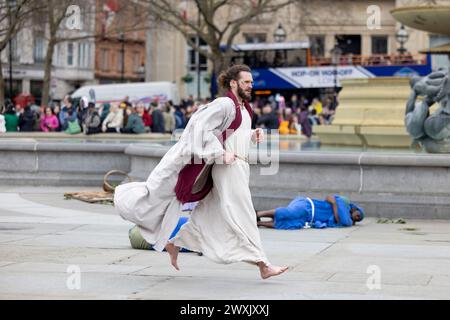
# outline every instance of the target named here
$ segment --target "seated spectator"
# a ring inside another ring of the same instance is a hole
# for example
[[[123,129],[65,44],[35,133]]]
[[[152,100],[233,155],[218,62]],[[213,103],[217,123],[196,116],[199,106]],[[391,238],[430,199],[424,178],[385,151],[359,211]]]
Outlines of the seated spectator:
[[[125,96],[124,100],[121,102],[121,104],[125,104],[125,107],[124,108],[128,107],[132,107],[132,104],[129,100],[129,96]]]
[[[328,196],[323,200],[312,199],[307,197],[301,196],[296,198],[286,207],[282,207],[266,211],[260,211],[256,212],[258,226],[262,226],[270,228],[281,229],[297,229],[313,227],[314,228],[339,227],[348,227],[364,219],[364,214],[363,210],[344,196],[334,195],[333,197]],[[272,218],[272,221],[260,221],[264,217]]]
[[[296,134],[301,131],[298,131],[299,127],[298,118],[296,115],[292,114],[288,117],[288,120],[283,121],[280,125],[279,130],[279,134],[284,135],[292,134]]]
[[[77,121],[78,123],[78,118],[76,110],[75,112],[71,104],[70,105],[63,107],[63,108],[60,113],[59,120],[61,128],[61,131],[66,131],[68,128],[69,122],[73,122]]]
[[[140,102],[140,103],[137,104],[136,110],[138,115],[142,118],[146,132],[150,132],[151,130],[152,121],[152,117],[147,111],[145,108],[144,104]]]
[[[283,95],[279,95],[278,98],[278,108],[282,110],[285,110],[286,106],[286,104],[285,99]]]
[[[257,107],[256,106],[253,110],[252,121],[252,129],[256,129],[258,121],[261,115],[261,108]]]
[[[25,132],[32,132],[34,128],[37,117],[35,112],[31,110],[31,109],[30,105],[27,105],[22,111],[19,117],[19,123],[20,131]]]
[[[283,119],[285,120],[289,120],[289,119],[292,114],[292,109],[290,108],[285,108],[283,111]]]
[[[45,115],[45,110],[46,106],[42,105],[39,109],[35,111],[36,118],[34,124],[33,131],[42,131],[41,127],[41,123],[42,119]]]
[[[280,126],[283,121],[285,121],[284,112],[285,111],[281,109],[277,109],[276,114],[277,114],[278,122],[278,127]]]
[[[40,130],[44,132],[52,132],[56,131],[59,127],[59,122],[56,116],[50,107],[46,107],[45,110],[45,114],[41,117],[40,124]]]
[[[326,107],[330,113],[334,114],[336,108],[335,107],[334,99],[330,98],[331,97],[327,97],[325,101],[325,104],[323,105],[324,109]]]
[[[58,117],[59,122],[61,131],[63,131],[67,129],[67,123],[65,123],[65,119],[67,115],[68,108],[73,106],[72,105],[71,100],[69,96],[68,95],[64,96],[63,101],[61,105],[61,109],[59,114]]]
[[[93,134],[100,133],[101,131],[100,125],[101,125],[100,119],[100,115],[98,113],[95,108],[95,104],[93,102],[89,102],[88,105],[87,111],[84,119],[83,126],[83,132],[88,135]]]
[[[291,97],[289,105],[291,109],[295,112],[299,109],[300,105],[298,98],[296,94],[293,94]]]
[[[132,134],[137,134],[144,133],[145,131],[144,124],[142,118],[134,111],[132,107],[127,107],[126,110],[126,123],[124,119],[124,128],[120,129],[121,133]]]
[[[31,104],[30,107],[31,110],[36,114],[42,111],[42,105],[41,107],[36,104]]]
[[[279,134],[282,135],[287,135],[289,134],[289,130],[288,125],[289,125],[289,121],[285,120],[287,121],[282,121],[280,125],[278,131],[279,129]]]
[[[188,106],[187,105],[185,115],[186,123],[186,125],[189,121],[193,113],[193,106]]]
[[[113,133],[120,133],[120,130],[123,126],[123,114],[117,105],[114,104],[109,108],[110,110],[108,114],[102,123],[102,132]]]
[[[68,134],[77,134],[81,132],[82,130],[78,120],[77,113],[71,105],[67,110],[67,117],[65,117],[65,127],[64,132]]]
[[[61,106],[61,110],[65,110],[63,109],[66,108],[73,106],[72,105],[71,99],[69,95],[65,95],[63,99],[62,105]]]
[[[319,99],[318,98],[314,98],[311,105],[311,108],[316,111],[316,114],[319,115],[321,114],[323,110],[323,106]]]
[[[321,123],[321,124],[326,125],[330,124],[332,119],[332,112],[327,108],[329,107],[325,106],[323,107],[323,111],[319,116]]]
[[[61,107],[59,102],[56,102],[52,110],[53,110],[53,114],[56,116],[58,123],[58,129],[57,127],[56,131],[61,131],[61,124],[59,118],[61,111]]]
[[[311,112],[311,113],[308,118],[309,118],[310,123],[314,126],[315,125],[319,125],[321,124],[319,116],[318,116],[316,111],[314,108]]]
[[[301,128],[301,133],[307,137],[310,138],[312,135],[312,128],[311,124],[309,120],[307,108],[306,107],[302,105],[300,108],[300,112],[298,117],[298,121]]]
[[[6,131],[6,123],[4,115],[3,115],[0,110],[0,133],[5,133]]]
[[[186,102],[186,107],[193,106],[194,104],[194,99],[192,94],[190,95],[189,96]]]
[[[266,103],[266,105],[264,106],[262,111],[263,113],[257,122],[257,126],[262,127],[268,129],[269,134],[271,130],[277,130],[279,127],[278,118],[276,113],[272,111],[272,108],[270,104],[270,103]]]
[[[110,113],[111,105],[108,103],[106,103],[102,105],[99,111],[100,117],[101,122],[103,123],[106,118]]]
[[[197,99],[192,107],[192,114],[196,112],[201,106],[206,104],[209,102],[205,103],[204,104],[204,100],[200,99]]]
[[[78,120],[78,121],[82,126],[83,131],[84,129],[84,125],[88,110],[89,105],[89,101],[88,97],[83,96],[79,101],[75,109],[77,114]]]
[[[185,110],[178,106],[176,107],[175,108],[174,116],[175,118],[175,129],[184,129],[186,125],[186,121],[184,113],[182,112]]]
[[[301,100],[300,102],[301,106],[306,106],[304,107],[309,108],[310,104],[309,100],[305,97],[303,97],[302,95]]]
[[[6,111],[4,115],[6,131],[9,132],[16,132],[18,131],[19,123],[19,118],[16,113],[16,111],[13,106],[14,105],[9,105],[6,110]]]
[[[164,117],[157,102],[152,102],[151,105],[151,110],[150,108],[152,119],[152,132],[159,133],[165,133],[165,130]]]
[[[171,133],[174,131],[175,127],[175,116],[171,106],[169,103],[166,103],[165,108],[163,113],[165,130],[166,133]]]
[[[301,134],[301,126],[300,126],[298,117],[296,114],[292,114],[289,118],[288,122],[289,134]]]

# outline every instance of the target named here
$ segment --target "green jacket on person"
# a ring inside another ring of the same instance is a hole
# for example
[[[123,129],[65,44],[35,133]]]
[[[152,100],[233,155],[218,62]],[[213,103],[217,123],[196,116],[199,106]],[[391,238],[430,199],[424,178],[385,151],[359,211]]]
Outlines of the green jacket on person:
[[[131,128],[133,131],[133,132],[138,134],[146,132],[145,131],[145,127],[142,119],[138,114],[134,113],[133,113],[129,115],[128,120],[126,126],[127,129]]]
[[[6,131],[9,132],[16,132],[18,131],[19,121],[19,117],[15,114],[10,114],[6,113],[5,115],[4,113]]]

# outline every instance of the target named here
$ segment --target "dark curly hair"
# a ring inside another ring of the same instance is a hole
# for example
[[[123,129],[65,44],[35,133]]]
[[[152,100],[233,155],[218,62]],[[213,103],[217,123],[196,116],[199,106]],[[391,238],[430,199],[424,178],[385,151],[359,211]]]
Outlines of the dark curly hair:
[[[217,81],[220,87],[227,90],[231,89],[230,85],[230,81],[233,80],[239,80],[239,73],[242,72],[251,72],[251,70],[249,66],[242,64],[238,64],[240,65],[234,65],[230,67],[226,70],[221,72],[218,77]]]

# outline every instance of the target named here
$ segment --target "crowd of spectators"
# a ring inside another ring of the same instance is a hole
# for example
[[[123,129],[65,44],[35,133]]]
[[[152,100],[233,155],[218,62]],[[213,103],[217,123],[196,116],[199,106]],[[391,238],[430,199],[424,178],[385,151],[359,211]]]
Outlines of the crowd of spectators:
[[[175,105],[170,101],[154,101],[149,104],[145,104],[141,102],[132,103],[127,96],[121,102],[113,103],[107,103],[97,106],[86,97],[76,101],[66,96],[61,103],[57,102],[47,106],[27,105],[23,107],[7,103],[5,107],[0,109],[0,132],[13,132],[17,131],[28,132],[34,131],[49,132],[65,132],[71,134],[83,133],[88,135],[92,134],[109,133],[136,134],[152,132],[157,133],[171,133],[178,129],[184,129],[192,115],[200,106],[209,102],[209,98],[196,100],[191,96],[181,100],[180,105]],[[327,96],[323,99],[315,98],[309,101],[303,96],[299,98],[294,93],[287,102],[282,95],[271,96],[265,99],[257,97],[252,101],[254,112],[252,122],[252,128],[262,128],[272,131],[277,131],[281,134],[287,134],[304,135],[309,138],[313,133],[313,126],[331,124],[336,108],[333,99]]]
[[[71,134],[83,133],[87,134],[112,133],[135,134],[152,132],[159,133],[171,133],[177,129],[183,129],[198,106],[208,101],[194,101],[192,96],[182,100],[181,105],[174,105],[172,101],[154,101],[149,104],[145,104],[141,102],[132,103],[127,96],[121,102],[96,105],[85,96],[76,102],[67,95],[61,103],[56,102],[48,106],[27,105],[23,107],[8,102],[0,111],[0,132],[29,132],[33,131],[50,132],[65,132]]]
[[[321,99],[317,96],[310,101],[303,96],[299,97],[294,93],[287,102],[283,95],[270,96],[266,99],[256,99],[253,103],[254,113],[252,123],[253,128],[261,127],[272,131],[277,129],[279,134],[286,135],[290,134],[297,135],[303,135],[309,138],[313,135],[313,127],[317,125],[330,125],[334,117],[337,104],[332,97],[326,96]]]

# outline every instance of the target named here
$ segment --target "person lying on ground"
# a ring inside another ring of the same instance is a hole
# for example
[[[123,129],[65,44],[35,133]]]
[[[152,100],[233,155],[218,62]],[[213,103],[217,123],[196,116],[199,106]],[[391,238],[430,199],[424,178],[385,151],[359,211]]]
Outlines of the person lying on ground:
[[[364,212],[362,208],[351,202],[347,197],[335,195],[333,196],[328,196],[323,200],[313,199],[302,196],[297,197],[287,206],[265,211],[256,211],[257,219],[257,225],[270,228],[281,229],[319,228],[334,227],[348,227],[364,219]],[[262,221],[261,218],[271,218],[271,221]]]
[[[141,235],[137,226],[133,226],[129,231],[129,237],[130,243],[133,249],[152,250],[154,250],[152,245],[147,242]],[[188,221],[188,217],[180,217],[177,225],[170,237],[170,239],[171,239],[176,236],[182,225],[183,225]],[[193,252],[184,248],[181,248],[180,252]]]

